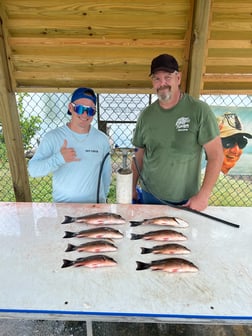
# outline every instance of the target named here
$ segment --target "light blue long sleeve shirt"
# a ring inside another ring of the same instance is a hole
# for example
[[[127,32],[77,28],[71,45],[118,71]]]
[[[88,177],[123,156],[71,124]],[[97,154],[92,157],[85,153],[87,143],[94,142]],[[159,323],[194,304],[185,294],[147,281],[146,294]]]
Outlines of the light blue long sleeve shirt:
[[[33,157],[29,162],[28,167],[29,174],[33,177],[38,177],[45,176],[52,173],[53,177],[53,202],[80,203],[97,203],[97,192],[100,168],[105,155],[110,152],[109,140],[107,135],[93,127],[92,124],[88,134],[79,134],[74,132],[65,125],[46,133]],[[99,202],[105,204],[111,180],[111,162],[109,154],[104,162],[103,168],[100,181]],[[67,141],[67,147],[72,147],[76,152],[77,157],[81,161],[65,162],[60,150],[63,145],[65,138]]]

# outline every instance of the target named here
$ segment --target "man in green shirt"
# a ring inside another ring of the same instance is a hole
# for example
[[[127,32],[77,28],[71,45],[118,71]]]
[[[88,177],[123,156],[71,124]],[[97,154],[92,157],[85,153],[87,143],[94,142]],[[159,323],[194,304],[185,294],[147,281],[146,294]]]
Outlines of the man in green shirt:
[[[220,172],[223,160],[223,151],[218,127],[215,116],[207,104],[180,91],[181,75],[176,59],[172,56],[167,54],[162,54],[152,60],[150,77],[151,76],[153,87],[159,98],[141,113],[137,122],[132,142],[136,149],[135,157],[139,169],[136,168],[135,160],[132,164],[133,176],[133,199],[137,198],[136,189],[140,170],[142,179],[143,204],[165,204],[166,202],[185,206],[200,211],[207,207],[209,198]],[[207,162],[204,178],[201,185],[201,161],[203,148],[206,154]]]

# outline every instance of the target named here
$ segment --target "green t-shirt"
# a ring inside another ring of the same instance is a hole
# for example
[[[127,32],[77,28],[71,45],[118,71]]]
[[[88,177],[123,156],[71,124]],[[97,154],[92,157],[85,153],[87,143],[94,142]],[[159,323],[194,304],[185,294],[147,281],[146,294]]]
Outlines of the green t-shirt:
[[[165,109],[161,108],[158,101],[156,101],[145,109],[141,114],[137,122],[132,142],[135,147],[145,148],[142,175],[144,180],[147,185],[148,191],[143,184],[143,189],[153,194],[163,200],[178,202],[189,198],[198,192],[200,187],[201,173],[201,162],[203,145],[212,140],[219,134],[219,131],[215,115],[207,104],[188,95],[184,94],[182,98],[177,105],[170,109]]]

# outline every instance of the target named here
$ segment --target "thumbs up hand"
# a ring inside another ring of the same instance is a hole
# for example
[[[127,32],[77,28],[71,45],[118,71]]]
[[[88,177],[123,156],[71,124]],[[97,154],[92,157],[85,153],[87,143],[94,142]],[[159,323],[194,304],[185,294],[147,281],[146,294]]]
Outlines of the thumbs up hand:
[[[63,145],[60,150],[61,153],[64,158],[65,162],[81,161],[79,160],[81,159],[77,158],[76,153],[74,149],[75,148],[67,147],[67,141],[65,138]]]

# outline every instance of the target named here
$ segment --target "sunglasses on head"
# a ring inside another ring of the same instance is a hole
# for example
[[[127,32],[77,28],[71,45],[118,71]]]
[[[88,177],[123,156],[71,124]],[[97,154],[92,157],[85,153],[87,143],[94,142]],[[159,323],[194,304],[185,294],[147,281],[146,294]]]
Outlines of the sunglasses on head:
[[[81,105],[77,105],[73,103],[72,104],[73,107],[75,112],[79,115],[81,115],[85,113],[86,111],[87,115],[87,116],[91,117],[95,115],[96,111],[95,108],[89,106]]]
[[[240,149],[242,149],[246,146],[248,142],[246,138],[242,137],[225,137],[227,138],[222,138],[222,144],[224,148],[232,148],[236,145],[238,145]]]

